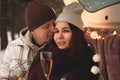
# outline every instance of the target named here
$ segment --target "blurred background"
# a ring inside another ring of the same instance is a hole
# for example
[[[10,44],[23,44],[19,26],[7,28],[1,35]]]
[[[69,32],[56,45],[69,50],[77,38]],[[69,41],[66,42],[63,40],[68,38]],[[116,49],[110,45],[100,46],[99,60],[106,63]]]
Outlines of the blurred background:
[[[33,1],[31,0],[0,0],[0,50],[4,50],[9,42],[19,37],[19,31],[26,26],[24,19],[24,15],[25,7],[26,6],[28,2]],[[43,2],[45,4],[52,6],[55,10],[57,14],[57,15],[61,12],[63,7],[65,6],[63,2],[63,0],[37,0]]]

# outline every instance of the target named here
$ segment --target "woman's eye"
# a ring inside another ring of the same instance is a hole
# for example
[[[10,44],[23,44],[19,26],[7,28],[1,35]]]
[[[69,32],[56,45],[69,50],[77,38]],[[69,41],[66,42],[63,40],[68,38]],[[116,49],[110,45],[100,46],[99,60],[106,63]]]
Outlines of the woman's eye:
[[[63,32],[71,32],[68,30],[63,30]]]

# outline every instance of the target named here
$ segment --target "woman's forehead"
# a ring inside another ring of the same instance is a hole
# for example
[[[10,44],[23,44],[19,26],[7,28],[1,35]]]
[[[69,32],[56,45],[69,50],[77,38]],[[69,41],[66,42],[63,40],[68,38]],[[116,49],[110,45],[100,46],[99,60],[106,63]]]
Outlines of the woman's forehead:
[[[61,22],[57,22],[55,26],[56,27],[64,27],[62,26],[70,27],[68,23],[63,21],[59,21]]]

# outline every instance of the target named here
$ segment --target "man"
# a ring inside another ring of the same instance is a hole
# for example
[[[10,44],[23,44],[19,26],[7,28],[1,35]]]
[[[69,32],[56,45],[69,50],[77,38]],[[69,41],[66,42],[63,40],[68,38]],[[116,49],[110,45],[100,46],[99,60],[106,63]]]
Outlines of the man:
[[[25,19],[27,27],[20,31],[20,38],[11,42],[6,49],[5,55],[3,61],[0,73],[0,78],[1,76],[2,80],[8,80],[12,75],[12,73],[17,72],[17,71],[21,73],[18,75],[22,76],[23,79],[21,80],[24,80],[30,66],[34,58],[41,49],[44,48],[45,44],[52,38],[54,29],[54,25],[53,24],[56,17],[55,13],[52,8],[46,5],[42,4],[38,1],[32,1],[26,6],[25,15]],[[17,76],[17,73],[16,74]]]

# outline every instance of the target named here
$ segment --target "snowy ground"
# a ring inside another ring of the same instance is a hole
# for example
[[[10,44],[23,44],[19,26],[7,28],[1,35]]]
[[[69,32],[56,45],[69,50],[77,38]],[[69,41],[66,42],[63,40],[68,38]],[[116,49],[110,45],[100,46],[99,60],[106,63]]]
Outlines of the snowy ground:
[[[3,58],[4,52],[4,51],[5,50],[0,50],[0,66]]]

